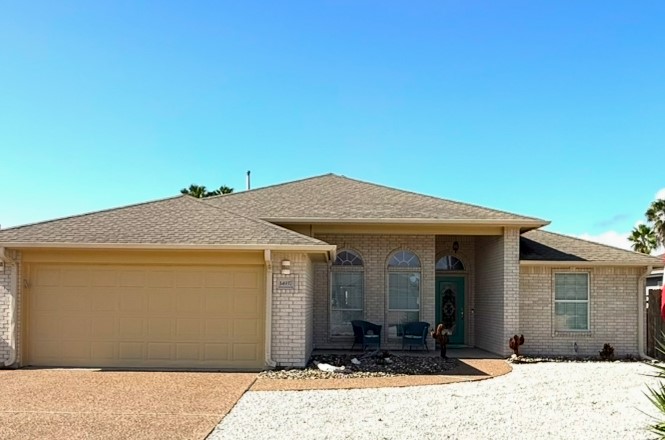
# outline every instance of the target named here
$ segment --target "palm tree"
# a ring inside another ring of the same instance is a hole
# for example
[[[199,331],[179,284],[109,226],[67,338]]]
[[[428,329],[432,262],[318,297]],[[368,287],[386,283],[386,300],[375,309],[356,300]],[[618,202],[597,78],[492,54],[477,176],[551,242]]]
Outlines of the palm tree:
[[[193,184],[186,188],[181,189],[181,194],[186,194],[198,198],[204,198],[224,194],[228,194],[233,192],[233,188],[223,185],[219,188],[215,190],[211,191],[207,191],[206,187]]]
[[[207,194],[206,187],[193,184],[188,187],[190,188],[184,188],[180,190],[181,194],[184,194],[192,196],[198,198],[203,198],[207,196]]]
[[[224,185],[223,185],[218,188],[218,189],[208,192],[205,197],[213,196],[215,195],[228,194],[233,193],[234,189]]]
[[[658,199],[651,203],[649,208],[646,212],[646,216],[648,221],[653,224],[653,228],[658,241],[660,245],[665,246],[665,199]]]
[[[632,247],[634,251],[649,254],[658,247],[658,240],[655,231],[649,225],[641,224],[634,228],[631,234],[627,239],[632,242]]]

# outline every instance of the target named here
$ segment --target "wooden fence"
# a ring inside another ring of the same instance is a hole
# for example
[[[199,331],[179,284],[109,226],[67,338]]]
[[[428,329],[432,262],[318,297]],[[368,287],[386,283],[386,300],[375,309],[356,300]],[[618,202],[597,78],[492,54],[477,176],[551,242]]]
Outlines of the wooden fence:
[[[660,309],[661,299],[661,288],[648,289],[647,298],[647,345],[646,354],[662,361],[665,360],[665,354],[658,350],[657,340],[662,339],[662,333],[665,329],[664,321],[661,317]]]

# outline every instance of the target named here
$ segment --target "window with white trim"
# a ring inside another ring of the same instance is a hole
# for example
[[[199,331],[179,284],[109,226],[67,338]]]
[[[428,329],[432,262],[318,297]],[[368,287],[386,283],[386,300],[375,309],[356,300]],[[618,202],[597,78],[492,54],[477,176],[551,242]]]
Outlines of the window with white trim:
[[[420,259],[412,252],[403,250],[395,252],[389,259],[387,268],[388,276],[387,326],[389,338],[396,338],[402,336],[402,324],[420,320],[420,297],[421,266]]]
[[[331,270],[331,280],[330,336],[337,337],[353,336],[351,321],[363,319],[364,311],[364,264],[360,255],[350,250],[343,250],[338,253]]]
[[[560,331],[587,331],[590,329],[589,322],[589,273],[554,273],[555,330]]]

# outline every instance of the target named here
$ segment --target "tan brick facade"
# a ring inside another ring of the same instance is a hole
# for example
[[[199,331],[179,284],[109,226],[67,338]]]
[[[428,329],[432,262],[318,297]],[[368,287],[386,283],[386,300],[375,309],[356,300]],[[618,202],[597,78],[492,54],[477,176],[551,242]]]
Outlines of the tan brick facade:
[[[638,355],[638,306],[637,295],[641,292],[639,284],[643,269],[623,267],[561,268],[538,266],[522,266],[520,276],[520,324],[519,332],[525,335],[525,343],[520,352],[535,355],[596,356],[606,342],[615,348],[615,356]],[[590,331],[568,332],[556,332],[554,325],[554,276],[555,272],[576,272],[589,273]],[[573,348],[577,343],[577,353]]]
[[[431,235],[325,235],[315,236],[320,240],[337,245],[338,250],[349,249],[356,251],[364,260],[364,316],[366,320],[383,325],[383,346],[390,347],[385,326],[386,319],[387,263],[389,256],[397,250],[408,250],[414,252],[421,260],[421,304],[420,315],[422,320],[434,323],[434,295],[435,236]],[[324,264],[317,264],[315,270],[315,285],[314,344],[315,348],[350,348],[353,339],[347,338],[334,339],[329,336],[329,304],[330,284],[328,267]],[[399,346],[398,343],[391,346]]]
[[[17,362],[20,352],[18,347],[20,327],[20,316],[13,316],[16,322],[12,324],[12,316],[15,310],[20,310],[20,283],[21,271],[20,254],[16,252],[13,256],[16,262],[12,264],[5,263],[3,272],[0,272],[0,367],[14,355]]]
[[[314,269],[312,262],[306,254],[292,253],[272,253],[273,280],[272,311],[272,359],[280,366],[304,367],[310,356],[313,348],[313,323],[314,299],[313,295]],[[280,281],[295,280],[295,288],[280,289]],[[281,274],[283,260],[290,261],[290,275]]]

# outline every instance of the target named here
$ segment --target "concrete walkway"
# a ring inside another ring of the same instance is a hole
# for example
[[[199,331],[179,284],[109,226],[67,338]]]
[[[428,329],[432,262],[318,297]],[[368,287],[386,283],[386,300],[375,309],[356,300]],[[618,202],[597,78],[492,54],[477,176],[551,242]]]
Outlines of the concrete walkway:
[[[23,369],[19,370],[0,370],[0,439],[77,439],[102,438],[125,439],[204,439],[230,410],[255,380],[257,374],[249,373],[166,372],[128,372],[79,369]]]

